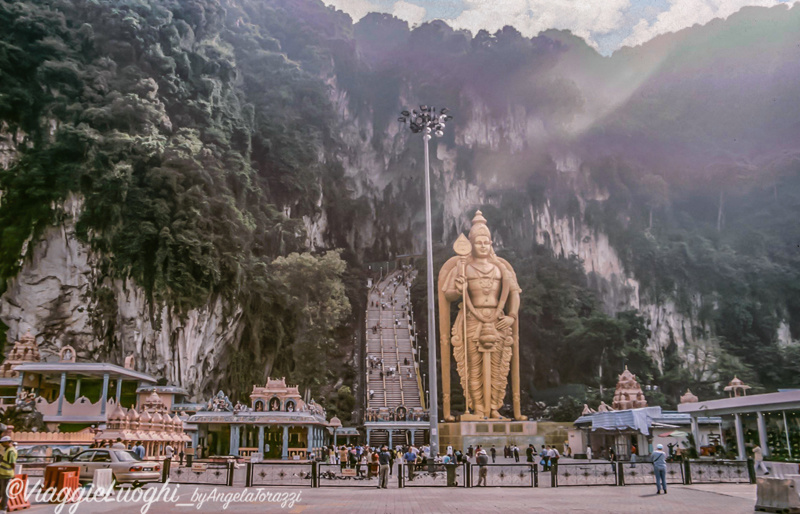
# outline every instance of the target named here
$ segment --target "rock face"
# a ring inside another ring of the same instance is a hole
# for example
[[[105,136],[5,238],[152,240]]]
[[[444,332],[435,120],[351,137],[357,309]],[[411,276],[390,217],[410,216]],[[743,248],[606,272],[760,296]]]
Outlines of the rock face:
[[[663,365],[664,351],[673,340],[682,354],[693,333],[694,321],[680,313],[673,302],[652,303],[640,293],[639,282],[625,270],[621,259],[606,234],[582,223],[583,210],[587,201],[602,201],[608,198],[607,192],[588,182],[581,171],[581,160],[577,155],[565,154],[554,159],[558,172],[573,188],[579,200],[581,213],[570,216],[558,213],[547,200],[544,205],[528,204],[526,216],[519,218],[510,230],[553,250],[554,254],[566,257],[576,255],[583,261],[584,269],[598,292],[608,314],[636,308],[644,315],[651,333],[649,348],[659,366]],[[346,174],[353,182],[352,197],[368,197],[372,208],[372,216],[356,220],[350,228],[352,241],[377,242],[386,253],[408,253],[408,248],[397,248],[398,243],[410,239],[412,253],[424,252],[424,216],[421,197],[422,156],[402,154],[411,145],[415,153],[422,153],[409,138],[413,136],[398,123],[387,125],[380,147],[370,143],[374,129],[371,116],[360,116],[355,123],[343,123],[340,134],[348,149],[342,158]],[[442,244],[449,244],[457,232],[468,229],[468,211],[483,205],[502,204],[502,194],[498,195],[494,187],[502,177],[493,169],[479,170],[481,177],[474,183],[458,176],[457,152],[433,138],[431,145],[431,180],[436,203],[442,209],[440,233]],[[545,137],[541,121],[519,109],[510,112],[500,120],[492,118],[479,98],[470,95],[471,113],[460,113],[455,143],[458,147],[491,152],[520,152]],[[352,119],[345,92],[336,89],[335,80],[331,80],[333,103],[343,120]],[[390,220],[382,219],[382,203],[387,201],[406,204]],[[310,240],[321,228],[308,223]],[[410,97],[412,92],[407,91],[400,97]]]
[[[240,316],[237,311],[225,317],[223,299],[218,298],[208,305],[179,317],[165,306],[160,313],[152,312],[147,303],[145,292],[132,282],[98,277],[91,250],[75,237],[75,220],[81,205],[80,199],[71,196],[62,207],[67,216],[62,224],[48,229],[39,240],[31,244],[20,272],[0,299],[0,319],[9,327],[8,338],[13,341],[19,338],[28,330],[35,334],[44,360],[57,358],[59,348],[68,344],[75,348],[80,359],[104,361],[122,365],[126,354],[135,353],[138,371],[166,378],[170,383],[179,384],[198,397],[209,392],[205,388],[216,382],[223,369],[218,360],[221,348],[239,340]],[[98,335],[111,327],[114,332],[114,346],[107,346]],[[160,324],[154,319],[160,314]]]
[[[188,390],[196,398],[208,396],[224,371],[221,349],[238,343],[242,328],[239,311],[219,297],[211,299],[208,305],[179,316],[166,306],[156,313],[149,308],[145,291],[129,280],[114,280],[100,276],[91,250],[75,238],[75,222],[81,210],[81,198],[69,197],[61,207],[65,220],[26,246],[23,268],[0,299],[0,320],[9,327],[8,338],[13,341],[29,330],[36,335],[44,358],[55,356],[62,345],[73,345],[81,359],[100,360],[121,364],[128,354],[135,353],[138,370],[163,378]],[[347,94],[330,79],[331,99],[342,122],[339,136],[342,143],[334,157],[342,164],[351,197],[365,201],[370,213],[347,221],[347,227],[333,227],[324,207],[326,198],[319,198],[320,214],[304,218],[309,249],[333,247],[331,232],[336,229],[364,259],[424,251],[424,223],[421,143],[396,122],[375,129],[370,112],[358,115],[349,111]],[[551,248],[556,255],[580,257],[608,312],[639,308],[651,329],[650,350],[657,362],[663,364],[663,350],[674,340],[680,351],[691,341],[695,321],[680,314],[673,302],[653,303],[641,295],[638,281],[627,273],[607,235],[580,222],[587,201],[603,201],[609,195],[582,177],[580,157],[568,154],[552,157],[559,174],[572,187],[580,205],[580,213],[561,214],[547,201],[542,204],[530,203],[507,231]],[[486,166],[474,180],[463,176],[456,148],[485,152],[495,156],[522,152],[545,137],[541,121],[522,110],[513,110],[500,119],[493,118],[477,97],[469,97],[472,113],[457,113],[462,124],[456,133],[455,147],[431,141],[431,169],[434,203],[441,211],[441,221],[434,233],[444,245],[467,226],[469,210],[484,205],[503,204],[503,176],[484,158],[474,166]],[[0,165],[7,166],[15,156],[14,137],[0,130]],[[782,325],[781,340],[789,339],[788,328]],[[372,142],[376,129],[380,134],[380,145]],[[408,90],[400,98],[412,97]]]

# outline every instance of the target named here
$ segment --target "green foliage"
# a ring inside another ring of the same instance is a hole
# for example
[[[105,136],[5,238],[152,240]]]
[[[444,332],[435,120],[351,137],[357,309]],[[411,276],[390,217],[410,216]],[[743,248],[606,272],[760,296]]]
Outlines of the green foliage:
[[[791,357],[793,350],[779,347],[776,335],[781,320],[788,322],[793,339],[799,334],[796,306],[800,305],[800,257],[796,245],[800,232],[794,220],[800,213],[797,200],[800,196],[800,165],[797,160],[775,164],[760,172],[770,178],[766,186],[738,183],[697,181],[689,188],[676,183],[667,184],[664,179],[619,160],[609,159],[588,164],[593,178],[609,190],[610,196],[606,201],[589,203],[586,210],[586,222],[608,233],[628,269],[640,281],[640,293],[651,302],[673,300],[683,315],[696,320],[706,333],[686,334],[700,346],[713,346],[702,351],[708,356],[706,370],[699,374],[682,362],[694,360],[688,353],[696,353],[697,347],[686,348],[687,355],[678,355],[672,344],[663,350],[664,373],[662,385],[672,401],[677,401],[681,382],[703,398],[718,396],[720,390],[735,374],[755,387],[775,388],[797,383]],[[725,225],[718,228],[718,217],[723,206]],[[720,205],[720,187],[725,193],[724,205]],[[655,222],[651,228],[648,213],[653,213]]]
[[[352,421],[352,412],[355,407],[355,398],[350,387],[343,385],[336,391],[328,396],[327,401],[325,405],[326,411],[329,417],[338,417],[343,425],[347,426]]]

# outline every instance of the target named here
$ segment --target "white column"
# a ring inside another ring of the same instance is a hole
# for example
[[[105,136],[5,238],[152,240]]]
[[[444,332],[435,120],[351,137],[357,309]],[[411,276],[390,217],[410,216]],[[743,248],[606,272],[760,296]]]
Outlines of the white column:
[[[739,413],[735,413],[735,426],[736,436],[738,451],[738,460],[745,460],[746,457],[744,443],[744,436],[742,426],[741,417]]]
[[[789,429],[786,417],[786,411],[782,411],[784,427],[785,429],[785,438],[786,438],[788,454],[790,459],[792,458],[792,452],[790,440]]]
[[[701,444],[699,431],[698,420],[696,416],[691,416],[690,421],[691,419],[691,429],[692,433],[698,453],[699,453]]]
[[[122,387],[122,378],[118,378],[117,380],[116,387],[116,395],[115,399],[118,406],[120,403]]]
[[[62,410],[65,392],[66,382],[66,372],[62,372],[61,376],[59,396],[58,397],[58,402],[57,415],[60,416],[62,415]]]
[[[258,453],[262,453],[263,455],[264,449],[264,432],[265,428],[263,425],[259,425],[258,430]]]
[[[77,401],[80,397],[81,381],[81,377],[79,376],[77,377],[75,395],[74,401],[77,402]]]
[[[109,375],[108,373],[105,373],[103,377],[103,385],[101,401],[101,415],[106,415],[106,409],[108,397]]]
[[[769,456],[770,452],[768,446],[766,429],[764,417],[763,412],[759,411],[757,413],[757,426],[759,437],[759,445],[761,449],[764,456]]]

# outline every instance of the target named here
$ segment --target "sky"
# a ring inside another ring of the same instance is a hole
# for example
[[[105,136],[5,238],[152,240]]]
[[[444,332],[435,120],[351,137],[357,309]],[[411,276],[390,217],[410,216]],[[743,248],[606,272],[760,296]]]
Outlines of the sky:
[[[356,21],[370,12],[389,13],[414,25],[437,19],[443,20],[456,29],[468,29],[474,34],[483,28],[492,33],[507,25],[513,26],[525,36],[532,37],[547,29],[568,29],[585,40],[602,54],[607,55],[624,46],[637,46],[660,34],[677,31],[698,24],[704,24],[715,18],[726,18],[746,6],[773,6],[780,3],[793,3],[795,0],[322,0],[325,4],[334,6],[347,13]]]

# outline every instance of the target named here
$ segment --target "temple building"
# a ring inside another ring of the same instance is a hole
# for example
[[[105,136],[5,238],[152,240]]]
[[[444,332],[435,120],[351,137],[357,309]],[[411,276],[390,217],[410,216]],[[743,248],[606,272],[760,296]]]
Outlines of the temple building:
[[[34,336],[28,331],[21,339],[15,342],[11,350],[6,356],[5,360],[0,368],[0,409],[5,409],[5,407],[15,404],[20,386],[20,374],[15,368],[22,364],[40,362],[41,358]]]
[[[140,440],[145,448],[147,457],[164,457],[167,443],[173,447],[175,454],[184,451],[191,438],[184,432],[183,423],[178,414],[170,415],[170,409],[156,391],[152,391],[144,401],[140,401],[140,408],[133,407],[126,409],[119,405],[109,414],[106,429],[98,432],[94,438],[97,443],[114,443],[119,437],[126,446],[131,447]]]
[[[703,416],[717,416],[722,419],[724,431],[723,443],[730,451],[735,451],[739,459],[745,459],[749,454],[746,449],[759,445],[764,457],[786,460],[797,459],[800,454],[800,390],[796,389],[779,390],[771,393],[746,395],[746,391],[751,388],[735,377],[724,390],[730,394],[729,398],[704,401],[692,401],[682,402],[678,407],[679,412],[692,418],[692,431],[699,430]]]
[[[674,411],[663,411],[660,406],[649,407],[636,377],[626,368],[619,376],[612,405],[601,402],[596,411],[585,405],[582,415],[574,422],[575,428],[569,431],[568,439],[573,455],[585,455],[587,447],[591,446],[594,458],[607,458],[609,451],[613,451],[619,460],[629,460],[634,446],[639,456],[649,455],[660,442],[670,453],[677,448],[684,450],[689,446],[688,434],[694,433],[700,451],[710,454],[719,444],[723,444],[722,418],[704,415],[693,420],[689,415]],[[698,400],[688,391],[681,399],[689,402]]]
[[[62,346],[55,361],[43,362],[35,337],[28,332],[14,344],[0,370],[0,388],[5,406],[14,405],[23,412],[36,410],[42,414],[48,431],[14,433],[15,440],[25,446],[87,446],[93,442],[115,440],[118,436],[131,443],[140,440],[148,447],[148,455],[159,455],[168,440],[177,451],[191,439],[185,434],[193,426],[184,423],[179,417],[195,412],[200,406],[186,402],[187,391],[173,386],[156,386],[157,379],[134,369],[135,361],[132,355],[125,359],[124,367],[111,364],[77,362],[75,349],[70,346]],[[126,419],[118,418],[121,412]]]
[[[143,385],[155,386],[157,380],[152,376],[135,371],[132,366],[132,359],[128,359],[130,366],[123,367],[112,364],[76,362],[75,350],[69,346],[63,346],[60,351],[58,362],[27,362],[17,365],[12,369],[19,373],[19,396],[32,393],[35,397],[35,407],[43,416],[49,430],[73,431],[106,422],[108,413],[116,406],[131,407],[136,405],[138,388]]]
[[[193,437],[199,458],[215,456],[248,456],[259,454],[264,459],[306,459],[311,451],[318,451],[331,441],[332,427],[326,418],[325,410],[312,400],[304,402],[296,386],[290,386],[282,379],[268,379],[265,387],[254,386],[250,399],[250,407],[238,403],[234,406],[221,391],[198,413],[189,417],[188,422],[198,427]]]

